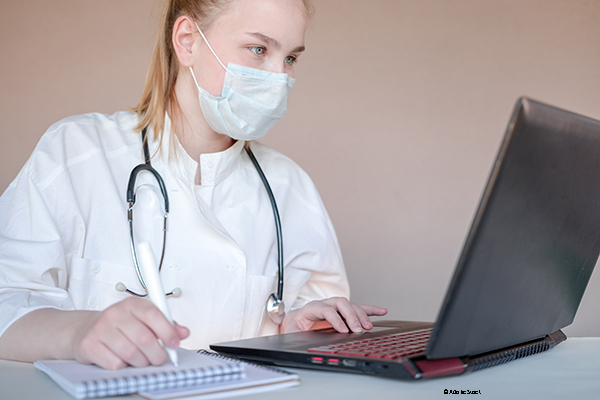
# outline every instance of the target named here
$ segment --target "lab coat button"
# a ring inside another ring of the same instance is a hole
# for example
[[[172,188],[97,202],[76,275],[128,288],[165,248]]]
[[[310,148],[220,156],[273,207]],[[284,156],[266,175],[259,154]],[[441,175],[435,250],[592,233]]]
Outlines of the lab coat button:
[[[87,303],[89,308],[95,308],[97,305],[97,301],[95,297],[90,297]]]
[[[229,207],[234,208],[235,208],[237,204],[235,200],[230,200],[229,203]]]
[[[229,264],[228,263],[227,268],[232,271],[238,270],[236,269],[238,268],[237,265],[233,264]]]
[[[207,166],[210,168],[214,167],[215,165],[215,163],[213,159],[211,158],[209,158],[207,162]]]
[[[100,267],[98,263],[93,263],[90,267],[91,272],[95,274],[96,274],[100,271]]]
[[[206,178],[207,181],[209,182],[213,182],[215,178],[214,175],[210,174],[212,175],[208,175]]]
[[[175,263],[170,266],[170,267],[172,270],[177,271],[181,270],[181,265],[179,263]]]

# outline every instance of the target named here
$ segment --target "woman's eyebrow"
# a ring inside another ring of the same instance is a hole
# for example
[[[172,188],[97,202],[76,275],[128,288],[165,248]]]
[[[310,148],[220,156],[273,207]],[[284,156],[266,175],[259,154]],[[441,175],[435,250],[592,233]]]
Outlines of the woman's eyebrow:
[[[259,32],[246,32],[246,34],[250,35],[266,43],[270,46],[280,49],[281,47],[281,43],[275,39],[263,34]],[[305,50],[305,46],[298,46],[291,52],[294,53],[298,52],[302,52]]]

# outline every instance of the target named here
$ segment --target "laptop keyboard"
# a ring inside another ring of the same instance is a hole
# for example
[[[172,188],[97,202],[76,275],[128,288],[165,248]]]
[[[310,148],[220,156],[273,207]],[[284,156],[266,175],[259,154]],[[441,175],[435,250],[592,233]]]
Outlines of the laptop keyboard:
[[[373,358],[391,360],[408,356],[425,351],[432,329],[431,328],[421,330],[353,341],[344,343],[340,343],[311,348],[306,351],[313,353],[331,354],[368,357]]]

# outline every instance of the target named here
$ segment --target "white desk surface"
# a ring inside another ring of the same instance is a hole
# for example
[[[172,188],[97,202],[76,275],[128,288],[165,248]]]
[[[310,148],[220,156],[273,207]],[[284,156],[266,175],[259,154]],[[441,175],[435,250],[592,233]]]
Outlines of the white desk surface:
[[[600,338],[571,338],[547,352],[465,375],[438,379],[418,381],[400,381],[361,375],[296,369],[288,369],[300,374],[302,385],[287,389],[239,397],[244,400],[333,399],[453,399],[466,397],[476,399],[578,399],[600,399]],[[0,360],[0,400],[22,399],[67,400],[73,399],[42,372],[36,370],[32,364]],[[444,394],[444,389],[457,390],[479,390],[481,394],[472,395],[462,394]],[[141,399],[137,396],[111,397],[111,399]]]

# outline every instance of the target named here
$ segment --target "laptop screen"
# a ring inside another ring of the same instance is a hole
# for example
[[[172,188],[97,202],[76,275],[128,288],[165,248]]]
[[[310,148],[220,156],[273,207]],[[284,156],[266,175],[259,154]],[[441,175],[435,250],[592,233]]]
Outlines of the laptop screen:
[[[564,327],[572,322],[600,252],[600,122],[527,99],[520,99],[515,109],[441,309],[427,351],[428,357],[439,358],[478,354],[539,338]]]

